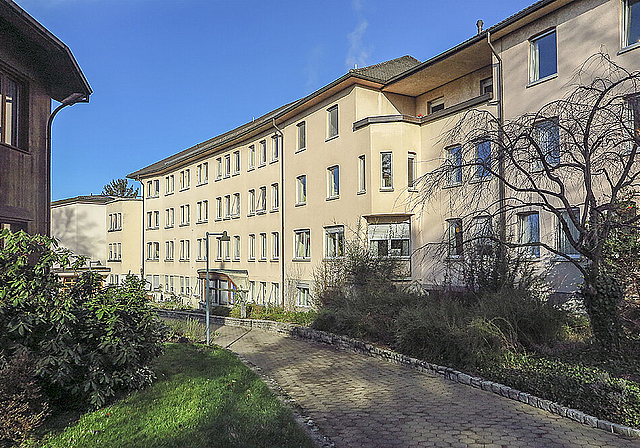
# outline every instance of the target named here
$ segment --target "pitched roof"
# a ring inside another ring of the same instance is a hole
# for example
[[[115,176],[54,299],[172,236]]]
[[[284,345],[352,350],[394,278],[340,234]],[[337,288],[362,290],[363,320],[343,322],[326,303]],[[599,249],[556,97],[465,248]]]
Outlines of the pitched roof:
[[[352,69],[348,72],[362,75],[381,80],[381,81],[385,82],[397,75],[406,71],[420,64],[420,61],[408,55],[404,56],[377,64],[365,67]]]
[[[101,195],[82,195],[74,197],[70,198],[67,198],[51,202],[51,207],[55,207],[63,205],[72,204],[96,204],[101,205],[114,200],[115,198],[111,196]]]

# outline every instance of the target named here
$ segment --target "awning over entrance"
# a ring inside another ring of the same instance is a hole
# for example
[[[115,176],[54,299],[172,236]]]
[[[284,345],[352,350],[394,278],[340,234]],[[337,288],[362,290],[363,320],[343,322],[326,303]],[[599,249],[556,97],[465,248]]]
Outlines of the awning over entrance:
[[[207,293],[209,294],[210,303],[220,305],[232,305],[238,300],[242,301],[246,296],[249,287],[248,274],[248,270],[213,269],[209,269],[209,273],[208,292],[206,278],[207,272],[204,268],[197,271],[200,284],[201,300],[205,302]]]

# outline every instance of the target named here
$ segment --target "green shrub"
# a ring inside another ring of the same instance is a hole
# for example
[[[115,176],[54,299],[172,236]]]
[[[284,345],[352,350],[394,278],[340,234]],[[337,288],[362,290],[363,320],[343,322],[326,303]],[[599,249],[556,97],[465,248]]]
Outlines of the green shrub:
[[[164,323],[169,327],[172,334],[167,337],[171,340],[171,336],[179,338],[183,337],[192,342],[199,342],[205,340],[206,336],[206,328],[205,324],[194,318],[189,318],[185,319],[163,319]]]
[[[150,383],[154,377],[149,364],[162,350],[161,327],[150,307],[142,281],[130,275],[122,285],[102,288],[100,275],[94,272],[85,272],[70,290],[64,290],[52,268],[56,263],[63,268],[70,267],[70,252],[58,249],[52,239],[38,235],[30,236],[23,232],[14,234],[4,230],[0,233],[6,247],[0,252],[0,355],[11,357],[21,347],[26,347],[33,356],[38,380],[44,391],[54,400],[101,406],[118,392],[139,389]]]
[[[290,323],[301,325],[309,325],[314,319],[316,315],[316,312],[312,310],[308,311],[294,311],[286,310],[280,307],[256,305],[257,304],[246,304],[246,318],[252,319],[267,320]],[[241,318],[241,311],[240,304],[236,304],[230,311],[229,316],[236,318]]]
[[[35,366],[33,360],[25,350],[21,350],[8,359],[0,359],[0,414],[0,447],[3,448],[18,445],[24,440],[28,433],[40,425],[48,413],[49,406],[38,385],[35,375]]]

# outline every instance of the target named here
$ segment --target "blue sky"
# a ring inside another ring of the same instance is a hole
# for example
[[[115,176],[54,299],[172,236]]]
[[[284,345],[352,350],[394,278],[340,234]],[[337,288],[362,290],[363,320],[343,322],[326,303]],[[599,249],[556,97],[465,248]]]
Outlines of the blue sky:
[[[18,4],[70,47],[94,92],[88,104],[79,104],[63,110],[54,121],[52,148],[52,200],[86,194],[99,194],[106,183],[214,136],[227,131],[284,104],[306,95],[341,76],[356,63],[361,67],[409,54],[422,62],[476,34],[476,20],[483,19],[486,28],[528,6],[533,0],[390,1],[386,0],[320,1],[102,0],[16,0]]]

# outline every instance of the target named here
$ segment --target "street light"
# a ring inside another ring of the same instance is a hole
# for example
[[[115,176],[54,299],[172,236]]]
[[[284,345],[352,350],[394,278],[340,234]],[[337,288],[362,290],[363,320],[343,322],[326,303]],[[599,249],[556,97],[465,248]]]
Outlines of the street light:
[[[226,231],[221,232],[206,232],[206,264],[205,295],[206,317],[206,342],[208,346],[210,343],[210,304],[209,271],[209,236],[218,236],[218,239],[223,242],[227,242],[231,240]]]

